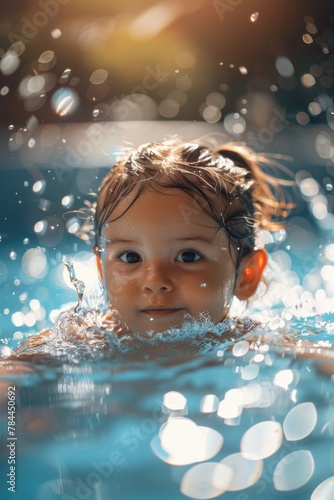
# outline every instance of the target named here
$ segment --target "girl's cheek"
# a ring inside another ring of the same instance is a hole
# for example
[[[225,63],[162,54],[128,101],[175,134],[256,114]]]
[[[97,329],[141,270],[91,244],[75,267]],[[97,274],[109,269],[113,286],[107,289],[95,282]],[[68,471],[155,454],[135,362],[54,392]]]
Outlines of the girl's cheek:
[[[122,284],[122,281],[116,277],[111,275],[107,276],[107,282],[106,284],[109,290],[113,292],[120,292],[123,288],[124,290],[124,281]]]
[[[108,289],[116,293],[125,293],[126,291],[130,292],[135,289],[137,280],[132,278],[131,279],[125,274],[121,274],[113,272],[114,273],[108,273],[107,278],[107,283]]]

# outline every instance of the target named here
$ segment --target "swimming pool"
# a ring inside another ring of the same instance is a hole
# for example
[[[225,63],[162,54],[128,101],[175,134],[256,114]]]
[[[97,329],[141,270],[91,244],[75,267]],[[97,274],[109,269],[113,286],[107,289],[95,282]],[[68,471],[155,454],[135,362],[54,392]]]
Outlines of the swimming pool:
[[[34,365],[21,361],[20,374],[8,373],[1,381],[1,468],[2,490],[10,472],[10,460],[15,460],[13,479],[18,498],[49,500],[58,499],[130,500],[202,498],[221,498],[243,500],[262,498],[281,499],[285,498],[321,500],[333,497],[333,442],[334,432],[333,387],[334,361],[330,346],[334,329],[333,314],[324,314],[292,321],[293,334],[288,340],[281,328],[256,327],[246,320],[247,333],[240,335],[237,322],[230,320],[215,333],[206,334],[209,325],[189,325],[183,330],[144,339],[135,344],[129,341],[120,342],[109,336],[109,351],[70,349],[52,366],[45,366],[40,356],[34,355]],[[7,408],[14,409],[8,401],[15,401],[15,426],[7,413]],[[309,339],[315,339],[318,345],[309,345]],[[11,498],[8,490],[3,498]]]

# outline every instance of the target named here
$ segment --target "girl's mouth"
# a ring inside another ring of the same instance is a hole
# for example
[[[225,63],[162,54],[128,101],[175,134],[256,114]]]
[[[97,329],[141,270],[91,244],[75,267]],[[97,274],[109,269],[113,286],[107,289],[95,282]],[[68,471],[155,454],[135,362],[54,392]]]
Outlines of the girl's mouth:
[[[182,310],[182,308],[159,308],[156,308],[152,309],[146,309],[139,311],[151,317],[158,316],[166,316],[177,312]]]

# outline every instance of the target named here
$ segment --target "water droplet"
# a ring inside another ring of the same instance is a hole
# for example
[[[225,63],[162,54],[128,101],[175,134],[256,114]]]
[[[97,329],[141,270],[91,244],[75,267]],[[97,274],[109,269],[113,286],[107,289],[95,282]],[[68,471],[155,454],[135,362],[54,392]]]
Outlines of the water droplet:
[[[1,71],[3,75],[10,75],[16,71],[20,64],[20,60],[16,52],[9,50],[2,58],[0,64],[0,71]]]
[[[13,251],[11,251],[9,255],[10,259],[12,260],[16,260],[17,256],[17,253]]]
[[[71,75],[72,70],[70,68],[66,68],[63,73],[59,79],[59,83],[64,84],[66,82],[67,82]]]
[[[74,196],[71,194],[72,195],[67,195],[62,198],[61,203],[63,206],[68,208],[72,204],[74,200]]]
[[[315,406],[312,402],[304,402],[292,408],[286,416],[283,423],[283,428],[286,439],[290,441],[297,441],[303,439],[309,435],[314,429],[316,425],[317,421],[317,410]]]
[[[207,284],[205,283],[201,283],[201,288],[203,288],[207,287]]]
[[[279,491],[291,491],[301,487],[309,481],[314,472],[314,458],[309,450],[298,450],[284,456],[277,465],[273,474],[273,480],[275,489]]]
[[[252,460],[260,460],[268,457],[272,455],[281,447],[283,439],[283,434],[281,424],[273,421],[264,421],[250,427],[243,436],[241,440],[240,447],[242,455],[247,459]]]
[[[261,476],[263,469],[263,462],[260,460],[249,460],[244,457],[242,453],[234,453],[227,456],[219,463],[223,464],[233,471],[231,480],[228,485],[228,491],[239,491],[249,487],[255,484]],[[223,475],[228,477],[226,473]]]
[[[202,113],[202,115],[206,122],[211,123],[215,123],[219,121],[222,115],[220,109],[215,106],[214,106],[208,105],[210,106],[206,106]]]
[[[194,466],[188,470],[182,479],[180,487],[181,491],[185,496],[193,498],[213,498],[222,495],[228,488],[231,482],[234,473],[232,468],[220,463],[208,462],[210,463],[202,463]]]
[[[10,124],[8,127],[9,130],[12,130],[16,127],[12,124]]]
[[[53,50],[45,50],[40,56],[38,60],[40,69],[47,70],[51,69],[56,63],[57,59]]]
[[[33,192],[41,194],[44,192],[46,185],[46,181],[42,180],[40,180],[35,182],[32,188]]]
[[[51,104],[54,111],[60,116],[66,116],[72,114],[77,108],[79,104],[79,99],[78,95],[74,90],[67,88],[61,88],[56,91],[53,95],[51,99]]]
[[[329,499],[333,497],[334,495],[334,486],[333,475],[318,485],[316,489],[312,492],[311,500],[320,500]]]
[[[61,37],[62,35],[62,33],[60,29],[59,28],[55,28],[57,29],[54,29],[51,33],[52,38],[56,39]]]
[[[36,144],[36,140],[32,138],[28,141],[28,146],[29,148],[33,148]]]
[[[91,75],[89,80],[92,84],[97,85],[104,83],[107,79],[109,74],[107,70],[103,69],[97,69],[99,70],[95,70]]]
[[[45,233],[47,229],[47,222],[43,220],[44,221],[39,221],[35,223],[34,228],[34,232],[38,234],[45,234]]]
[[[25,245],[29,244],[29,240],[30,242],[29,238],[24,238],[23,241],[24,246]]]
[[[10,355],[11,353],[11,349],[7,346],[2,346],[0,352],[1,352],[1,356],[6,357]]]
[[[245,355],[248,352],[249,348],[249,343],[246,341],[239,341],[233,346],[233,350],[232,351],[234,356],[237,357],[241,357]]]
[[[240,73],[244,75],[248,74],[248,71],[246,67],[244,66],[240,66],[239,69]]]
[[[251,22],[256,22],[258,20],[259,16],[259,12],[255,12],[251,14],[250,18]]]
[[[293,76],[294,72],[294,67],[290,59],[284,56],[280,56],[276,58],[275,63],[276,68],[279,74],[283,77],[288,78]]]

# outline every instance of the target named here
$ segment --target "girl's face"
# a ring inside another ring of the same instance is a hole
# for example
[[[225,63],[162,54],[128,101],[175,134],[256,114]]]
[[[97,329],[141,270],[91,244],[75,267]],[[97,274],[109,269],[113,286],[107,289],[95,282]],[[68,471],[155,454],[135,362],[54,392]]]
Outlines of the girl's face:
[[[120,313],[123,329],[127,331],[144,333],[148,331],[160,332],[174,326],[178,327],[182,325],[185,315],[196,317],[202,312],[208,313],[213,323],[217,323],[226,317],[236,284],[235,255],[232,257],[227,236],[190,196],[178,189],[163,189],[159,193],[152,190],[144,191],[125,213],[115,220],[129,205],[132,199],[131,195],[123,199],[113,212],[113,220],[103,227],[102,236],[107,240],[98,263],[111,305],[115,309]]]

